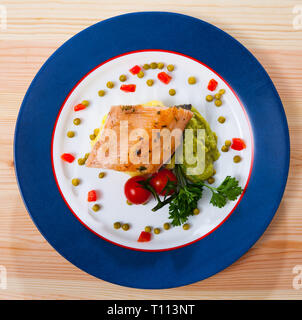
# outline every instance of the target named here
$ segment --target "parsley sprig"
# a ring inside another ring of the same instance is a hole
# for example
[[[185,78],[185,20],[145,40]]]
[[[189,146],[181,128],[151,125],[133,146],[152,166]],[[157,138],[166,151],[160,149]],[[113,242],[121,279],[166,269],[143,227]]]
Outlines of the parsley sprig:
[[[236,200],[237,198],[243,191],[238,182],[234,177],[227,176],[221,184],[216,188],[206,184],[202,181],[193,184],[185,175],[180,165],[176,164],[174,170],[174,172],[177,178],[177,184],[174,182],[169,180],[164,189],[166,194],[162,201],[161,199],[149,182],[151,178],[139,182],[143,187],[151,192],[157,201],[157,205],[151,210],[155,212],[169,203],[169,217],[173,226],[178,226],[186,222],[189,216],[193,215],[193,211],[197,206],[198,202],[202,197],[204,187],[208,188],[213,193],[210,202],[213,206],[221,208],[225,206],[228,200]],[[171,194],[169,193],[175,191]]]

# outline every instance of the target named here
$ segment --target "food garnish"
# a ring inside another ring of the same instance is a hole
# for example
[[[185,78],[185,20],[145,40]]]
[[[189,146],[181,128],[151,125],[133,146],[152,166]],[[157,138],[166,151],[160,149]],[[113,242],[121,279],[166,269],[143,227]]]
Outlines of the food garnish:
[[[210,102],[213,101],[214,97],[211,95],[207,95],[206,97],[206,101]]]
[[[196,78],[192,76],[188,78],[188,83],[191,85],[196,83]]]
[[[134,75],[138,74],[141,70],[140,66],[136,65],[129,70],[133,75]]]
[[[232,143],[231,148],[235,150],[240,151],[246,148],[246,145],[243,139],[239,138],[232,138]]]
[[[224,118],[226,117],[221,116],[219,117],[218,118],[218,122],[222,124],[223,123],[224,123],[226,119]]]
[[[151,194],[150,191],[142,187],[142,185],[138,182],[143,181],[145,181],[145,178],[141,176],[134,176],[127,181],[124,187],[124,192],[127,199],[131,204],[142,204],[146,202],[149,198]]]
[[[216,90],[218,83],[216,80],[212,79],[211,79],[208,84],[208,90],[212,91]]]
[[[97,199],[97,194],[95,190],[92,190],[88,192],[88,196],[87,201],[90,202],[95,202]]]
[[[72,154],[66,153],[64,153],[61,155],[61,159],[66,162],[71,163],[75,160],[75,158]]]
[[[157,69],[163,69],[164,67],[164,63],[160,62],[159,62],[157,67],[159,68]]]
[[[236,155],[236,157],[235,155],[233,159],[234,163],[239,163],[241,161],[241,157],[238,155]]]
[[[164,72],[159,72],[157,76],[159,80],[165,84],[169,84],[170,80],[171,82],[172,77],[168,75],[168,74]]]
[[[220,107],[222,105],[222,101],[220,99],[216,99],[215,102],[214,102],[217,107]]]
[[[155,234],[159,234],[161,232],[160,228],[154,228],[154,232]]]
[[[150,66],[152,69],[156,69],[158,66],[159,65],[155,62],[152,62],[150,65]]]
[[[174,69],[174,65],[171,64],[167,66],[167,70],[170,72],[172,72]]]
[[[143,78],[144,76],[144,72],[142,71],[140,71],[137,75],[138,78]]]
[[[152,230],[153,229],[149,226],[146,226],[145,228],[145,232],[151,232]]]
[[[98,176],[100,179],[104,178],[105,174],[104,172],[100,172]]]
[[[67,137],[72,138],[76,135],[75,134],[74,131],[68,131],[67,133]]]
[[[147,190],[151,192],[154,197],[157,201],[157,205],[151,210],[155,212],[169,203],[169,217],[173,226],[178,226],[184,223],[188,220],[188,217],[194,214],[194,210],[197,208],[198,200],[202,198],[203,187],[208,188],[213,193],[210,202],[213,206],[221,208],[225,206],[228,200],[236,200],[238,196],[242,193],[243,189],[238,185],[238,181],[234,178],[227,176],[220,186],[216,188],[206,184],[204,181],[193,183],[187,178],[179,164],[175,164],[174,172],[177,178],[177,182],[168,180],[168,181],[163,191],[165,191],[167,195],[161,200],[157,192],[150,183],[150,179],[143,179],[137,182],[140,184]],[[169,196],[170,191],[174,191],[175,192]]]
[[[78,186],[80,184],[80,180],[78,178],[74,178],[73,180],[72,178],[72,183],[74,186]]]
[[[127,92],[135,92],[136,88],[136,85],[134,84],[123,84],[125,85],[121,85],[120,90]]]
[[[100,205],[96,204],[95,203],[92,207],[92,210],[96,212],[100,210]]]
[[[115,222],[113,225],[115,229],[117,229],[121,228],[121,223],[119,222]]]
[[[107,88],[112,89],[114,87],[114,83],[112,81],[108,81],[106,84]]]
[[[140,242],[149,242],[151,239],[151,233],[149,232],[142,231],[137,241]]]
[[[169,91],[169,95],[172,96],[174,96],[176,94],[176,90],[174,89],[170,89]]]
[[[81,103],[79,104],[74,107],[74,111],[78,111],[86,109],[87,106]]]
[[[170,223],[164,223],[163,227],[165,230],[169,230],[171,226],[170,227]]]
[[[98,93],[99,96],[102,97],[105,95],[105,91],[103,90],[99,90]]]
[[[124,224],[123,223],[122,228],[124,231],[128,231],[130,228],[129,224]]]
[[[127,80],[127,76],[125,75],[121,75],[119,78],[120,81],[123,82]]]

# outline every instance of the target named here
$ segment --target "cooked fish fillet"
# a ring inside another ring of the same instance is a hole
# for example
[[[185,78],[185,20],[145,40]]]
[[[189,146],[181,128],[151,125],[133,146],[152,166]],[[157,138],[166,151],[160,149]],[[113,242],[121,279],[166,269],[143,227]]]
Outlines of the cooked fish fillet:
[[[104,125],[99,140],[95,143],[91,152],[86,162],[86,167],[105,168],[126,172],[132,174],[144,174],[156,172],[162,165],[168,161],[180,144],[183,131],[193,115],[192,111],[179,107],[170,107],[133,105],[131,106],[112,106]],[[169,143],[164,145],[162,137],[174,133],[176,138],[168,139]],[[108,138],[108,132],[116,138],[116,142]],[[110,152],[113,150],[117,152]]]

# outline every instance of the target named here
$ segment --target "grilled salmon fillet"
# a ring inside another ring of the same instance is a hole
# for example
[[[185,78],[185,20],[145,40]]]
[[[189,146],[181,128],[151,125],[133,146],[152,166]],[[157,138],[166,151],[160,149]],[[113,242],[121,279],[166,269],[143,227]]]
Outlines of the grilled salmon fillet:
[[[152,173],[157,172],[161,166],[169,160],[181,142],[183,130],[194,114],[189,110],[191,105],[185,105],[188,109],[178,106],[170,107],[156,106],[128,105],[126,106],[112,106],[106,120],[99,139],[94,145],[92,150],[86,162],[86,167],[105,168],[128,173],[134,175]],[[167,140],[169,144],[163,144],[163,137],[167,137],[170,133],[173,137]]]

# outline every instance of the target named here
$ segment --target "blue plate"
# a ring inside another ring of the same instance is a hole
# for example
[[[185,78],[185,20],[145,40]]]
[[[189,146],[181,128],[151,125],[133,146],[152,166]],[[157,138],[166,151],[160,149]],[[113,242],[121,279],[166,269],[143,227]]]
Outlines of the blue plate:
[[[266,229],[273,217],[280,203],[286,183],[288,173],[290,148],[288,127],[283,107],[277,92],[271,80],[263,68],[253,55],[237,41],[221,30],[203,21],[184,15],[162,12],[144,12],[123,15],[100,22],[84,30],[65,43],[47,60],[34,79],[27,92],[20,110],[15,131],[15,165],[19,186],[26,206],[35,224],[46,239],[59,253],[76,266],[96,277],[120,285],[138,288],[161,289],[186,285],[206,278],[224,269],[238,259],[253,245]],[[69,211],[59,192],[52,172],[51,153],[52,132],[60,108],[67,95],[80,79],[97,65],[113,57],[124,53],[144,49],[158,49],[174,51],[193,57],[211,67],[229,83],[245,106],[252,128],[254,139],[254,163],[247,191],[233,214],[222,226],[205,238],[195,243],[177,250],[160,252],[138,252],[119,247],[101,239],[81,225]]]

